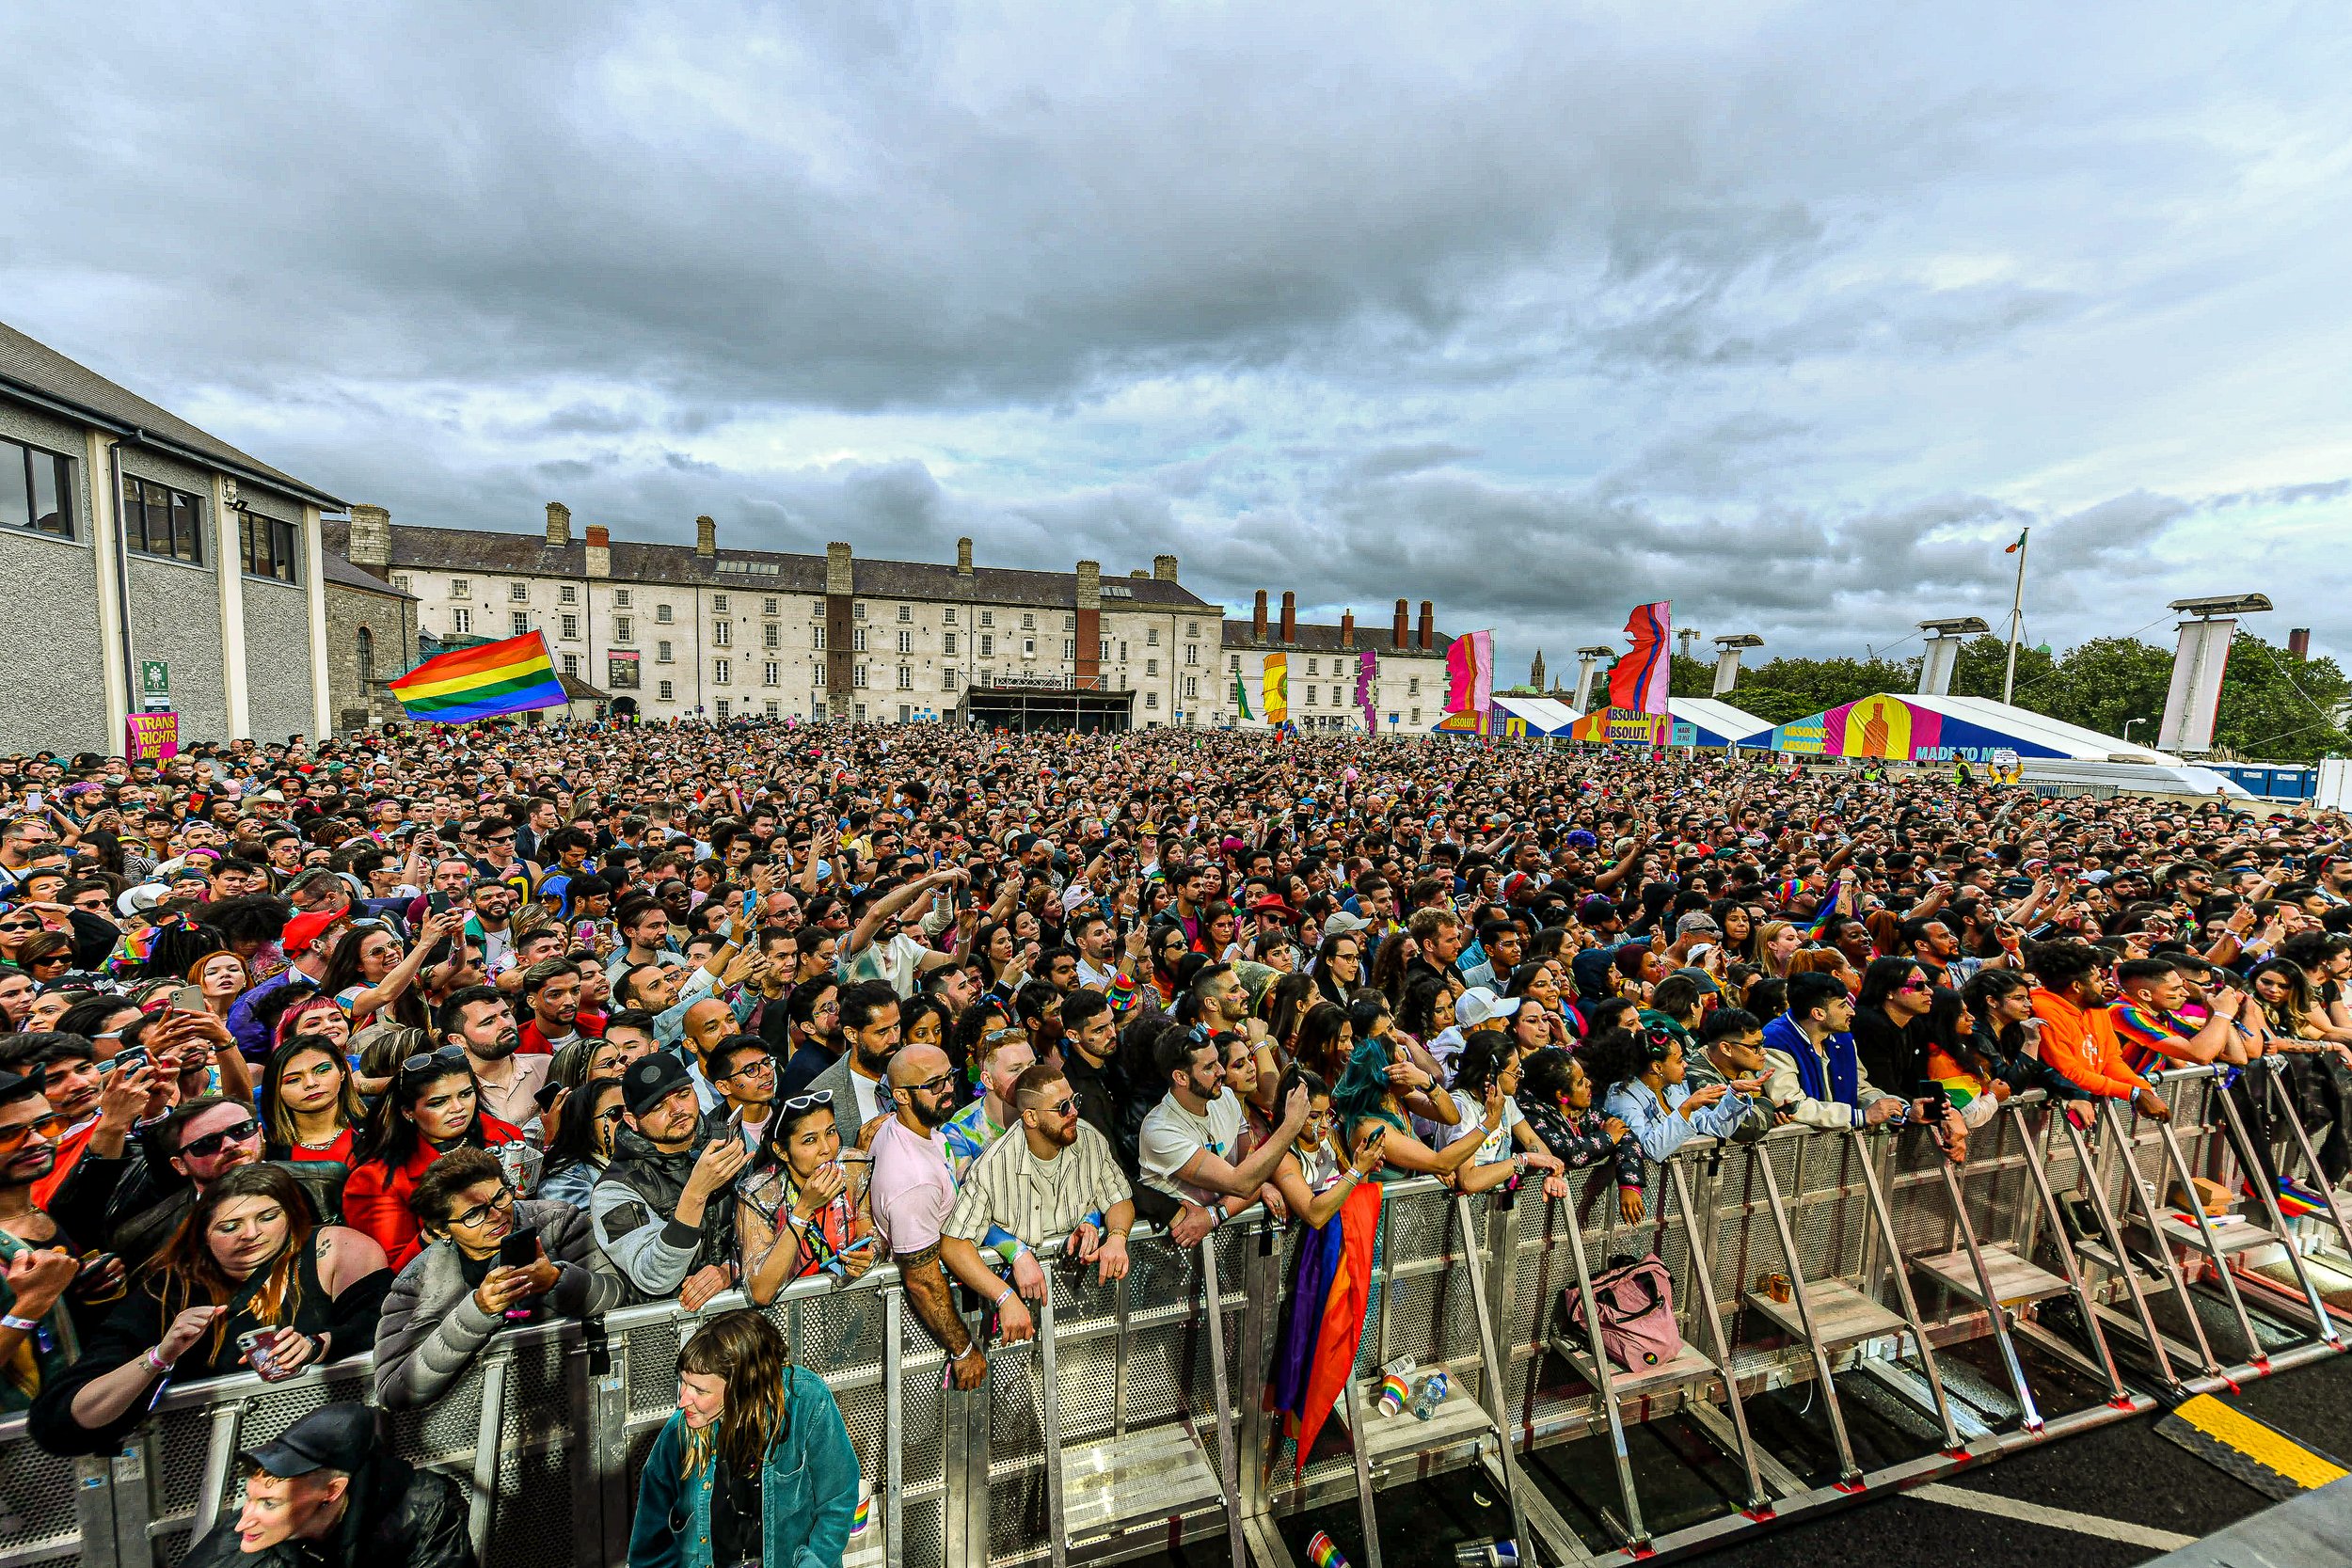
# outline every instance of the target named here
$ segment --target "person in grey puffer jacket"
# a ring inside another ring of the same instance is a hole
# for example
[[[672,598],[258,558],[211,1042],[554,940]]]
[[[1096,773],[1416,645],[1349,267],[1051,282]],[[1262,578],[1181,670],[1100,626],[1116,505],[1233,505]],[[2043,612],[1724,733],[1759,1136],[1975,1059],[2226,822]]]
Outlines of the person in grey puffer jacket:
[[[620,1304],[625,1282],[606,1265],[585,1212],[567,1204],[516,1200],[496,1157],[485,1150],[461,1148],[440,1158],[420,1180],[410,1201],[429,1243],[394,1279],[379,1319],[374,1347],[374,1385],[378,1402],[390,1410],[426,1405],[446,1392],[496,1332],[508,1324],[508,1310],[573,1318],[596,1315]],[[526,1269],[500,1265],[501,1246],[511,1234],[536,1231],[540,1260]]]
[[[749,1157],[742,1142],[719,1117],[703,1117],[683,1059],[669,1050],[659,1050],[628,1066],[624,1077],[625,1127],[615,1136],[614,1156],[591,1194],[590,1212],[598,1243],[611,1263],[628,1281],[631,1303],[675,1298],[692,1312],[735,1282],[734,1180]]]

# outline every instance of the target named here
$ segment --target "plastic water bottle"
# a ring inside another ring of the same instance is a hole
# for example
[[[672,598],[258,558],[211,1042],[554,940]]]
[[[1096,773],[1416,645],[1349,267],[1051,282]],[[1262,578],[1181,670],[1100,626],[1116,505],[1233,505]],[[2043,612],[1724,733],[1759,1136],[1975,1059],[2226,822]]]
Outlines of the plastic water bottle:
[[[1514,1538],[1492,1538],[1458,1543],[1454,1549],[1454,1560],[1462,1568],[1519,1568],[1519,1556]]]
[[[1439,1407],[1446,1402],[1450,1389],[1450,1380],[1446,1372],[1439,1370],[1431,1374],[1423,1384],[1412,1402],[1411,1410],[1416,1418],[1424,1421],[1432,1419]]]

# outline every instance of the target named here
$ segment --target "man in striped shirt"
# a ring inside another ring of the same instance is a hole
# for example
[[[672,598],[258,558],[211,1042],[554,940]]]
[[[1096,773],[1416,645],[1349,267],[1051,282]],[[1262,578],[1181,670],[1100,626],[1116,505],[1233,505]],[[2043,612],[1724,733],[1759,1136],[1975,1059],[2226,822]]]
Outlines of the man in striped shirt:
[[[1131,1189],[1106,1139],[1080,1117],[1073,1091],[1058,1068],[1040,1062],[1024,1070],[1012,1086],[1011,1101],[1019,1119],[966,1169],[942,1233],[941,1257],[959,1279],[988,1276],[977,1246],[993,1227],[1009,1231],[1033,1250],[1067,1241],[1065,1256],[1096,1265],[1099,1281],[1107,1283],[1128,1273],[1127,1236],[1135,1219]],[[998,1286],[993,1303],[1007,1341],[1024,1338],[1031,1332],[1027,1309],[1010,1285]]]

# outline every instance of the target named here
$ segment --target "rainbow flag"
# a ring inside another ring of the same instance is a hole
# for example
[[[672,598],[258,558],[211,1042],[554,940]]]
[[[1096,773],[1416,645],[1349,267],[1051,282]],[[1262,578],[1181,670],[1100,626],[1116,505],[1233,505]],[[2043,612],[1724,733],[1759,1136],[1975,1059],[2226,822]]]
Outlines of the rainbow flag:
[[[566,701],[541,632],[532,633],[440,655],[389,684],[409,719],[440,722],[461,722],[563,705]]]
[[[1293,1289],[1282,1307],[1265,1402],[1267,1410],[1279,1414],[1296,1449],[1295,1473],[1303,1473],[1308,1456],[1353,1370],[1370,1307],[1377,1260],[1375,1255],[1381,1196],[1378,1183],[1364,1183],[1350,1191],[1341,1209],[1321,1229],[1311,1229],[1303,1236],[1293,1270]]]

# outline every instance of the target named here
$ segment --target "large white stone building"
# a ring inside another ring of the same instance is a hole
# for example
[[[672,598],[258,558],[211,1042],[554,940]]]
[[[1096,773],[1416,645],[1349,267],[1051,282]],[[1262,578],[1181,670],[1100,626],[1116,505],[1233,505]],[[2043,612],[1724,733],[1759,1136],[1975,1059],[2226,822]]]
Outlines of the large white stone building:
[[[1239,721],[1232,679],[1246,665],[1251,724],[1263,725],[1259,684],[1264,657],[1280,646],[1183,587],[1176,555],[1158,555],[1150,570],[1106,577],[1092,560],[1061,573],[976,566],[968,538],[952,564],[866,559],[837,542],[823,556],[719,548],[714,519],[699,517],[695,546],[630,544],[592,524],[576,538],[568,508],[549,502],[544,534],[514,534],[393,523],[383,508],[354,504],[348,522],[326,521],[326,544],[418,599],[418,628],[432,637],[498,638],[542,631],[563,674],[603,689],[616,712],[648,720],[828,716],[881,721],[952,721],[1061,727],[1227,726]],[[1380,692],[1401,733],[1441,706],[1444,639],[1434,637],[1425,602],[1419,640],[1405,638],[1401,600],[1392,636],[1380,636]],[[1328,694],[1322,663],[1340,664],[1343,628],[1294,625],[1300,660],[1315,665],[1318,700]],[[1330,705],[1294,700],[1293,719],[1331,717]]]

